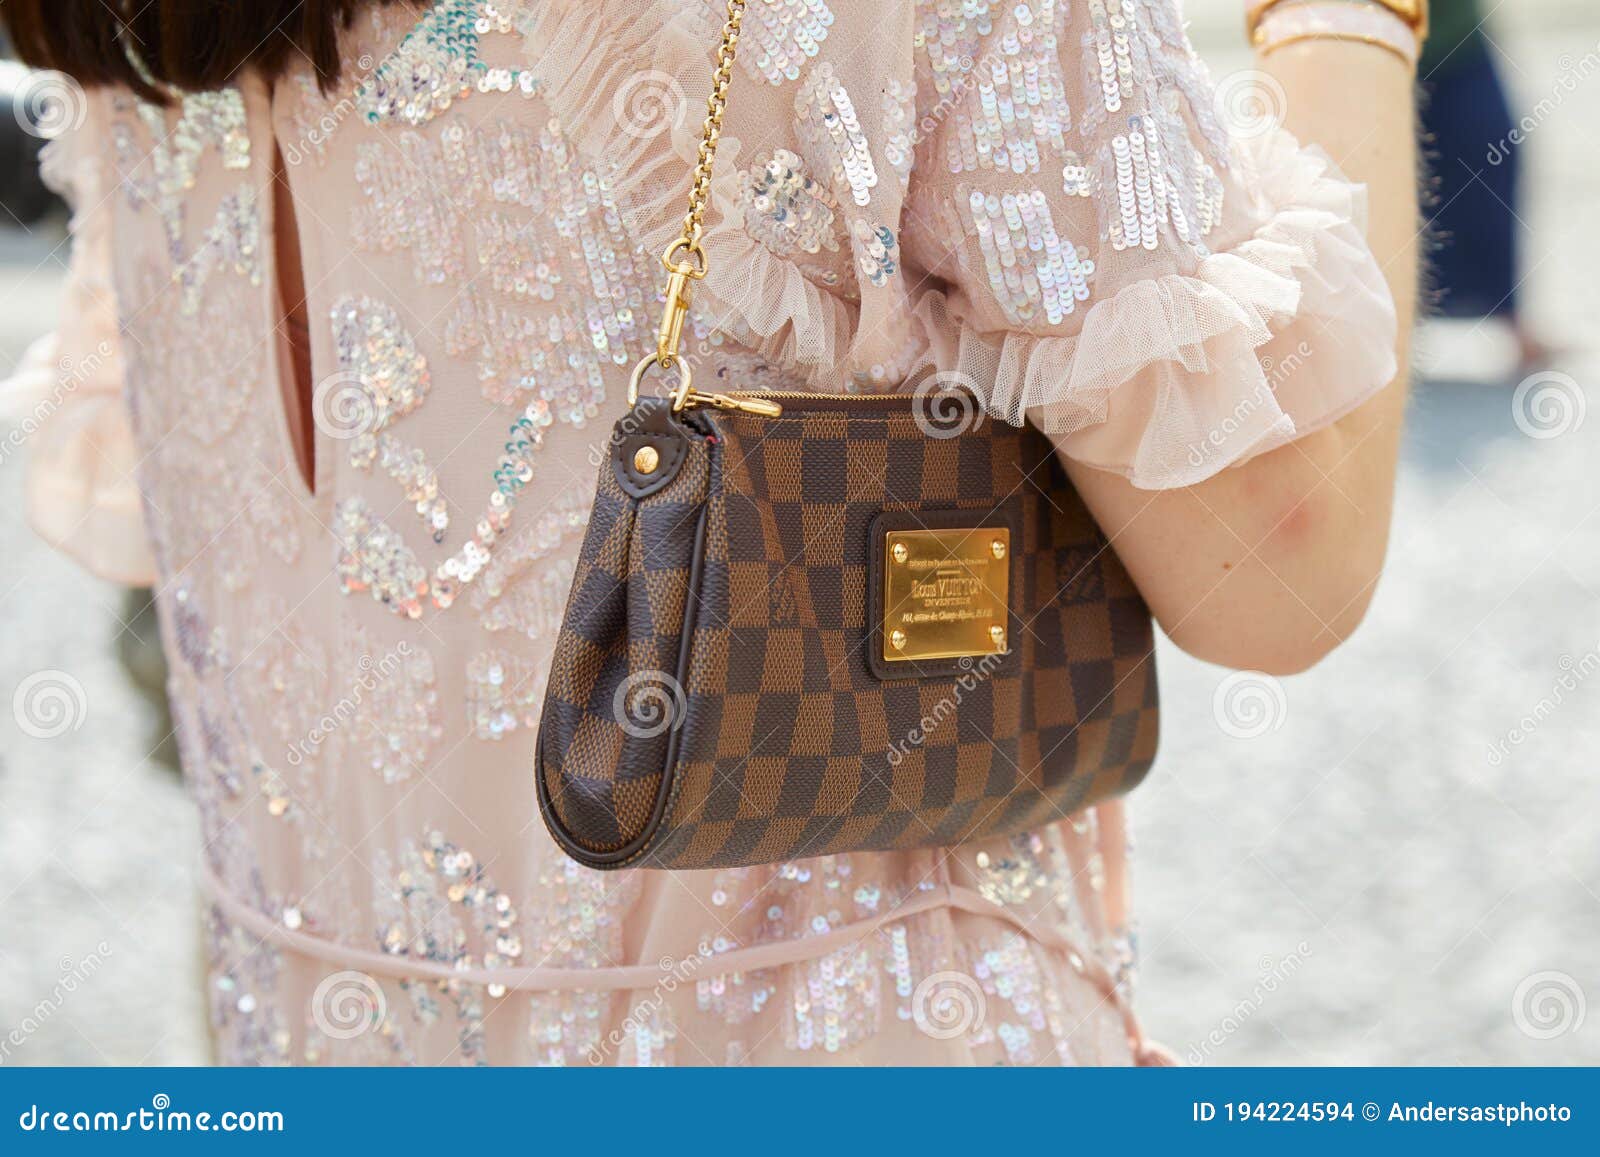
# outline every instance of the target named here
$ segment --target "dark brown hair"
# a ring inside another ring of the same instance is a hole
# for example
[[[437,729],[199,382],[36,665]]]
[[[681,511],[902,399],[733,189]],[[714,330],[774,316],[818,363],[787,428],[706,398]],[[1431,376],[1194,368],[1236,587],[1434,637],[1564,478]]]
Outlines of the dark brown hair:
[[[270,80],[301,55],[308,57],[325,89],[339,73],[338,35],[359,9],[392,0],[0,0],[0,14],[20,58],[29,65],[63,71],[85,85],[117,84],[131,87],[147,98],[162,100],[164,95],[143,76],[133,58],[160,84],[184,90],[214,89],[229,83],[244,66],[254,67]]]

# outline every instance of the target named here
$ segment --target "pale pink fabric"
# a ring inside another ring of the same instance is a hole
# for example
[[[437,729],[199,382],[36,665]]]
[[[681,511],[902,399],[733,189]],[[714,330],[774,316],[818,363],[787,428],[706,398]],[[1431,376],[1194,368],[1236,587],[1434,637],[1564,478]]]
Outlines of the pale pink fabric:
[[[69,192],[82,210],[73,219],[73,244],[59,330],[34,341],[9,379],[0,384],[0,419],[12,423],[30,457],[26,499],[29,522],[42,537],[93,572],[129,585],[154,582],[156,572],[147,541],[134,474],[138,456],[121,395],[123,370],[111,270],[110,214],[100,208],[111,194],[100,157],[62,149],[48,153],[45,175],[53,187]]]
[[[872,190],[871,221],[898,224],[903,273],[880,287],[855,278],[860,301],[847,300],[749,235],[738,194],[742,170],[794,141],[777,128],[797,118],[793,84],[764,85],[747,76],[729,104],[715,183],[723,216],[711,223],[705,245],[714,273],[702,287],[702,305],[757,349],[819,389],[839,390],[938,370],[977,390],[992,413],[1013,422],[1028,414],[1055,436],[1064,454],[1152,489],[1188,485],[1336,420],[1395,377],[1396,315],[1386,283],[1364,242],[1365,196],[1278,126],[1284,96],[1264,78],[1246,78],[1257,101],[1239,101],[1237,77],[1217,93],[1189,48],[1175,4],[1089,0],[1076,4],[974,5],[926,0],[854,11],[830,32],[819,58],[834,66],[873,142],[886,145],[894,133],[869,105],[893,85],[916,89],[916,115],[907,127],[918,161],[905,185],[882,179]],[[674,0],[555,6],[529,59],[558,115],[587,155],[616,160],[618,197],[650,253],[665,248],[681,218],[682,170],[693,161],[699,137],[706,44],[717,36],[717,21]],[[1102,43],[1117,46],[1113,15],[1136,45],[1127,58],[1136,83],[1154,76],[1165,104],[1180,105],[1185,137],[1163,142],[1168,150],[1191,149],[1212,169],[1223,193],[1220,220],[1203,240],[1176,242],[1168,228],[1160,248],[1117,250],[1105,242],[1106,223],[1118,214],[1117,190],[1107,181],[1089,197],[1065,191],[1062,161],[1091,163],[1156,108],[1129,98],[1115,114],[1099,112]],[[994,293],[978,232],[960,210],[969,197],[1041,193],[1059,236],[1091,250],[1096,266],[1091,296],[1061,322],[1014,322]],[[1043,82],[1017,41],[1050,35],[1052,14],[1062,21],[1053,43],[1078,129],[1031,174],[983,165],[953,174],[945,160],[965,120],[1005,120],[1006,107]],[[929,71],[932,54],[972,62],[974,81],[953,98]],[[620,94],[657,96],[676,112],[644,132]],[[996,67],[1011,74],[1009,92],[992,75]]]
[[[341,84],[324,96],[304,72],[155,110],[119,93],[96,94],[85,128],[56,149],[77,190],[78,285],[111,276],[123,340],[99,382],[126,379],[126,416],[99,390],[71,390],[34,465],[35,522],[93,566],[128,578],[143,575],[126,467],[134,462],[154,553],[176,724],[206,837],[211,1007],[221,1060],[254,1063],[1156,1063],[1128,1007],[1133,959],[1124,807],[1105,804],[1031,835],[950,850],[834,857],[729,872],[596,874],[571,865],[542,832],[530,782],[533,724],[581,522],[631,363],[652,344],[661,248],[677,221],[720,4],[449,3],[364,14],[348,34]],[[795,2],[752,6],[718,170],[707,247],[712,266],[690,327],[700,382],[875,389],[930,370],[963,376],[1002,418],[1036,413],[1069,453],[1153,487],[1198,479],[1338,417],[1393,376],[1393,311],[1360,233],[1360,195],[1279,132],[1231,138],[1168,0],[1117,4],[1137,43],[1121,112],[1105,113],[1097,0],[1063,6]],[[410,497],[385,463],[363,461],[336,405],[317,412],[315,485],[300,478],[286,431],[270,186],[275,144],[297,209],[317,399],[407,386],[382,427],[437,480]],[[512,422],[531,398],[556,391],[529,487],[481,577],[449,605],[406,618],[378,600],[387,571],[350,580],[348,551],[394,573],[429,574],[473,533]],[[1114,139],[1159,107],[1163,149],[1179,149],[1211,197],[1209,229],[1187,242],[1171,214],[1143,247],[1119,251]],[[1096,268],[1070,314],[1048,321],[1034,253],[997,258],[963,210],[974,198],[1047,207],[1052,234]],[[811,176],[830,215],[814,251],[781,238],[745,190],[780,149]],[[469,10],[482,20],[476,62],[501,69],[484,92],[437,100],[427,21]],[[1043,85],[1071,106],[1067,120],[1017,139],[1015,103]],[[112,330],[105,315],[86,309],[58,337],[62,360]],[[1106,167],[1100,186],[1072,191],[1071,159]],[[371,97],[411,84],[421,96],[403,116]],[[450,518],[436,543],[422,519],[438,496]],[[655,121],[628,102],[643,84],[665,112]],[[345,517],[359,504],[373,521],[354,539]],[[981,78],[952,88],[936,61]]]

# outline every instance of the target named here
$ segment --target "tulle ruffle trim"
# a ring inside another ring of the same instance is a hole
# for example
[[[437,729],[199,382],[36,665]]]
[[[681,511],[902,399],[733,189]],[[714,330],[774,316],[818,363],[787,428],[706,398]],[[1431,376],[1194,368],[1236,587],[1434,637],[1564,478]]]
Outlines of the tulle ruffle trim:
[[[981,331],[967,322],[959,295],[929,289],[911,306],[914,336],[926,345],[903,369],[912,378],[931,370],[961,375],[994,416],[1017,424],[1028,417],[1054,436],[1066,455],[1150,489],[1186,486],[1333,422],[1387,385],[1396,376],[1396,317],[1392,297],[1364,238],[1364,189],[1345,180],[1325,157],[1276,131],[1236,142],[1237,186],[1251,191],[1261,222],[1250,235],[1226,250],[1197,256],[1192,274],[1166,273],[1132,281],[1086,310],[1076,334]],[[717,32],[709,11],[652,0],[621,26],[589,6],[548,11],[530,41],[530,59],[551,109],[582,155],[607,171],[620,210],[650,252],[660,252],[677,233],[698,138],[709,51]],[[860,307],[818,285],[745,233],[738,191],[739,141],[722,138],[704,244],[713,272],[695,291],[699,314],[817,390],[840,391],[855,377],[852,353],[860,327]]]
[[[1264,205],[1265,219],[1249,237],[1225,251],[1200,256],[1192,275],[1166,274],[1135,281],[1088,309],[1077,334],[980,333],[962,323],[957,303],[934,291],[916,307],[931,342],[929,361],[940,369],[956,371],[975,386],[992,414],[1015,423],[1028,417],[1054,436],[1065,455],[1150,489],[1185,486],[1330,424],[1386,386],[1396,376],[1396,317],[1392,296],[1365,241],[1364,190],[1340,177],[1326,158],[1281,132],[1239,143],[1240,182]]]
[[[528,58],[550,110],[581,156],[608,176],[620,212],[648,254],[660,254],[680,232],[709,86],[709,53],[721,27],[710,7],[686,6],[672,0],[648,0],[619,18],[615,6],[551,6],[530,38]],[[850,352],[859,317],[858,307],[812,283],[794,264],[777,257],[745,233],[738,170],[749,162],[738,139],[726,134],[720,140],[702,243],[712,275],[694,287],[695,316],[724,331],[768,361],[796,375],[807,388],[839,392],[851,381]],[[736,70],[735,88],[750,81]]]

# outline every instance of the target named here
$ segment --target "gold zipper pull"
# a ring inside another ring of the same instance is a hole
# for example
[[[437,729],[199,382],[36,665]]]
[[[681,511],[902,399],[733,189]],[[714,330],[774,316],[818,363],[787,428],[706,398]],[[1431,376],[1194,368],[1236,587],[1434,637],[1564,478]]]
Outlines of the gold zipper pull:
[[[775,402],[751,396],[735,396],[724,394],[707,394],[691,390],[685,402],[685,406],[708,405],[719,409],[739,412],[766,417],[777,417],[782,415],[782,406]]]

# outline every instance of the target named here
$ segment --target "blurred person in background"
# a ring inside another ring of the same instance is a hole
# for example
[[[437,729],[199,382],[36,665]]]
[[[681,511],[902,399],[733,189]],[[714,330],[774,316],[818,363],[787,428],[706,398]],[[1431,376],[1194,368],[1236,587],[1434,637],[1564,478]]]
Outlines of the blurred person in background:
[[[1519,378],[1545,365],[1551,354],[1520,308],[1519,213],[1521,150],[1512,140],[1514,120],[1494,56],[1496,49],[1486,29],[1487,15],[1480,0],[1432,0],[1432,28],[1418,69],[1425,95],[1420,109],[1425,148],[1432,155],[1433,201],[1426,215],[1434,236],[1429,272],[1438,314],[1450,318],[1503,320],[1516,340]]]
[[[225,1063],[1159,1064],[1132,1011],[1134,940],[1124,804],[1103,805],[1019,838],[705,872],[591,872],[566,859],[538,823],[530,772],[541,693],[594,484],[593,452],[622,410],[628,368],[648,348],[662,252],[680,217],[699,121],[678,106],[710,75],[720,7],[688,3],[444,0],[425,6],[326,0],[203,6],[70,0],[9,0],[1,10],[26,58],[86,84],[81,127],[52,144],[45,167],[76,204],[71,305],[33,365],[87,364],[83,352],[112,341],[34,445],[29,515],[45,537],[104,575],[156,582],[184,772],[202,817],[211,1022]],[[880,392],[943,370],[964,373],[1002,417],[1049,410],[1065,467],[1170,638],[1202,659],[1283,675],[1314,665],[1360,623],[1387,551],[1415,274],[1414,66],[1420,33],[1406,6],[1358,0],[1303,4],[1250,3],[1261,75],[1285,96],[1286,129],[1227,123],[1171,0],[978,6],[930,0],[751,5],[728,110],[705,247],[718,259],[696,295],[701,377],[766,388]],[[987,1016],[946,1025],[964,1002],[987,1001]]]

